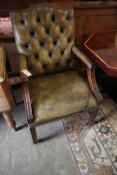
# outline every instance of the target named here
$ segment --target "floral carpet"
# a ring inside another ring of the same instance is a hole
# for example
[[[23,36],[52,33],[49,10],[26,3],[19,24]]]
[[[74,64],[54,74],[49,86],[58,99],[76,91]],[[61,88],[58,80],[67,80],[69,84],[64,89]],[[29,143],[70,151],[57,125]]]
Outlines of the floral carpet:
[[[101,110],[98,114],[97,116],[97,120],[99,120],[99,118],[105,118],[100,122],[99,122],[91,127],[84,125],[85,121],[89,116],[89,112],[86,112],[79,115],[79,117],[74,117],[68,118],[63,120],[63,124],[68,142],[78,171],[78,175],[117,175],[117,134],[116,136],[117,128],[117,109],[116,107],[111,100],[107,99],[103,102],[105,103],[101,106],[105,114],[104,116]]]

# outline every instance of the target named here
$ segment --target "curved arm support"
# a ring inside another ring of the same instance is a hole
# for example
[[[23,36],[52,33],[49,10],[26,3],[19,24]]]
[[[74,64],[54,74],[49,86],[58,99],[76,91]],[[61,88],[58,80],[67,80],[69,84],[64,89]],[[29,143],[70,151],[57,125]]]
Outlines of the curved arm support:
[[[87,76],[89,84],[90,87],[99,105],[102,101],[103,99],[103,98],[100,93],[99,90],[99,88],[98,88],[95,76],[95,67],[91,60],[80,50],[76,47],[74,45],[72,48],[73,53],[78,57],[76,58],[80,59],[87,67]]]
[[[101,95],[99,91],[99,88],[98,88],[95,76],[95,66],[91,66],[93,67],[90,69],[88,67],[87,72],[87,76],[89,84],[90,87],[94,95],[95,96],[98,103],[99,104],[103,101],[103,97]]]
[[[91,61],[81,50],[74,46],[72,47],[72,51],[77,57],[79,59],[90,69],[92,66],[93,65]]]

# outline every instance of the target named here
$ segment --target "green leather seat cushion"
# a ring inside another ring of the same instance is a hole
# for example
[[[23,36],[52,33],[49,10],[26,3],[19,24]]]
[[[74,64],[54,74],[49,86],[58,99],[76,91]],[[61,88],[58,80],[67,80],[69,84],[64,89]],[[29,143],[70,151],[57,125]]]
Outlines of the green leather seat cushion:
[[[95,107],[97,103],[90,90],[86,82],[77,72],[73,71],[67,71],[69,72],[55,73],[57,74],[46,75],[31,79],[29,82],[29,87],[31,96],[33,112],[34,117],[36,122],[42,123],[51,120],[65,116],[76,112],[80,112],[86,109],[90,108]]]

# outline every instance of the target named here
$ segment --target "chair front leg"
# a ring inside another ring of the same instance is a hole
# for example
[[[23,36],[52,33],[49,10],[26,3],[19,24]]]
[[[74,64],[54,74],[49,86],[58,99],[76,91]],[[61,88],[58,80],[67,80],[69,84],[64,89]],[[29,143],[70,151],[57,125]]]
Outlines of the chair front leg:
[[[34,145],[35,144],[39,141],[38,140],[37,136],[36,127],[34,126],[30,126],[32,125],[28,124],[31,134]]]
[[[24,82],[22,86],[23,88],[23,97],[24,101],[25,111],[26,113],[28,126],[30,130],[33,142],[35,144],[38,142],[36,130],[36,126],[34,126],[34,119],[32,111],[31,101],[30,96],[28,85],[28,82]]]
[[[94,64],[91,68],[87,68],[87,74],[89,85],[96,99],[98,104],[102,104],[101,103],[103,100],[103,98],[99,91],[99,89],[97,85],[95,74],[95,68]]]
[[[103,100],[103,98],[99,91],[99,89],[96,81],[95,72],[95,66],[93,65],[92,67],[87,69],[87,74],[89,85],[92,91],[92,92],[94,95],[97,101],[98,106],[97,107],[94,112],[93,110],[90,115],[89,122],[88,120],[88,125],[90,125],[90,126],[94,124],[96,117],[100,109],[101,104]]]

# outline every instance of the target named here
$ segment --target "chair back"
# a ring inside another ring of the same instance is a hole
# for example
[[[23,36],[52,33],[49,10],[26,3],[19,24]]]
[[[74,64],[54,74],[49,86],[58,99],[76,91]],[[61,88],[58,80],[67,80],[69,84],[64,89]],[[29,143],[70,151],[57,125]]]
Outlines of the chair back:
[[[11,12],[10,11],[10,16],[12,21],[15,37],[17,49],[20,54],[24,54],[27,58],[28,66],[29,66],[29,70],[31,70],[34,75],[46,74],[56,72],[64,71],[70,69],[72,69],[74,64],[74,60],[72,59],[71,50],[71,49],[74,44],[74,18],[73,9],[69,8],[65,8],[59,7],[55,5],[46,5],[39,4],[31,7],[27,9]]]

